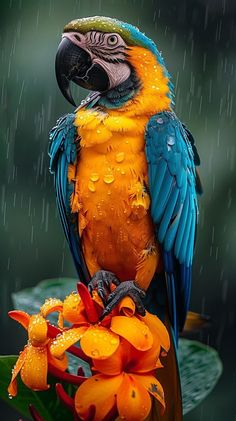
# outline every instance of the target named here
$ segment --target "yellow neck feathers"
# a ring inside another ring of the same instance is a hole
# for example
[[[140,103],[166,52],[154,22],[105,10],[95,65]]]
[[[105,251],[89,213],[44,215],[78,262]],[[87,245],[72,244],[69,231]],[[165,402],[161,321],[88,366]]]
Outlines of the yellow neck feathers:
[[[126,138],[135,136],[143,141],[144,134],[146,125],[151,116],[159,112],[170,109],[171,100],[168,96],[169,90],[168,83],[168,79],[164,74],[162,66],[157,61],[154,55],[149,51],[140,47],[132,47],[129,51],[129,61],[135,69],[138,76],[141,81],[142,85],[137,95],[120,108],[114,109],[105,109],[98,107],[91,109],[81,108],[76,113],[75,125],[78,129],[78,133],[81,139],[80,144],[81,147],[89,147],[103,144],[115,137],[120,140],[125,132]]]
[[[171,100],[168,96],[169,92],[168,79],[164,74],[163,68],[157,61],[153,53],[141,47],[131,47],[128,53],[129,57],[129,61],[134,68],[142,84],[141,88],[137,95],[121,108],[117,110],[113,110],[112,113],[124,111],[127,116],[142,115],[150,116],[162,111],[170,109]]]

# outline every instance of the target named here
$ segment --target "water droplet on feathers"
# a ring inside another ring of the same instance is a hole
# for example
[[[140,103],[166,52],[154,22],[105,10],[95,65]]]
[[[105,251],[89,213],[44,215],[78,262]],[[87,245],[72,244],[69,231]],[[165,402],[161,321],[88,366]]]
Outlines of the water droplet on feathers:
[[[105,176],[104,174],[103,181],[107,184],[111,184],[114,180],[114,176],[111,174],[106,174]]]
[[[90,176],[90,180],[93,182],[95,182],[99,180],[99,178],[100,178],[98,173],[92,173]]]
[[[124,152],[120,152],[116,154],[116,162],[120,163],[121,162],[123,161],[125,156]]]
[[[89,181],[88,185],[88,189],[92,192],[95,192],[96,190],[95,186],[93,181]]]

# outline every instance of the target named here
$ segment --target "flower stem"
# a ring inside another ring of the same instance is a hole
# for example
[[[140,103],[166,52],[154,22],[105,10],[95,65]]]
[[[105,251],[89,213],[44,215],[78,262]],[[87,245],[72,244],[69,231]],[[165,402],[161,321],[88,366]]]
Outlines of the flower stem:
[[[40,415],[32,404],[29,404],[29,410],[34,421],[45,421],[44,418],[40,417],[42,416]]]
[[[74,385],[79,385],[85,381],[86,379],[87,381],[87,377],[83,376],[79,376],[75,375],[62,371],[54,366],[50,364],[48,366],[49,371],[51,374],[59,379]]]

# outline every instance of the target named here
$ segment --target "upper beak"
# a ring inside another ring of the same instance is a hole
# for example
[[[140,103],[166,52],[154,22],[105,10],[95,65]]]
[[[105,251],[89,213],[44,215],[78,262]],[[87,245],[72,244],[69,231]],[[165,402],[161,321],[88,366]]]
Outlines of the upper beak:
[[[108,89],[109,85],[109,79],[104,69],[98,64],[93,64],[90,56],[88,52],[76,45],[66,37],[64,37],[59,45],[56,57],[55,66],[57,82],[60,89],[65,98],[73,105],[76,106],[71,93],[70,86],[70,82],[71,80],[77,84],[87,89],[98,91],[104,91]]]

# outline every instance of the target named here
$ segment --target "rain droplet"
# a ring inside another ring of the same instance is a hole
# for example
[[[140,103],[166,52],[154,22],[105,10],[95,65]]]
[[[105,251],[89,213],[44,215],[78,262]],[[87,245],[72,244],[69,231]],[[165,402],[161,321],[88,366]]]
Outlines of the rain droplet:
[[[90,180],[88,184],[88,188],[91,192],[95,192],[96,190],[95,186],[93,181]]]
[[[170,136],[169,135],[168,142],[167,140],[168,145],[172,146],[173,145],[175,144],[175,140],[174,137]]]
[[[120,152],[116,154],[116,162],[120,163],[121,162],[123,161],[125,156],[124,152]]]
[[[106,184],[111,184],[114,180],[114,176],[111,174],[106,174],[108,175],[104,175],[103,180]]]
[[[95,349],[91,351],[91,355],[94,357],[98,357],[100,354],[98,349]]]
[[[99,180],[99,176],[98,173],[92,173],[90,176],[90,180],[93,182],[95,182]]]

